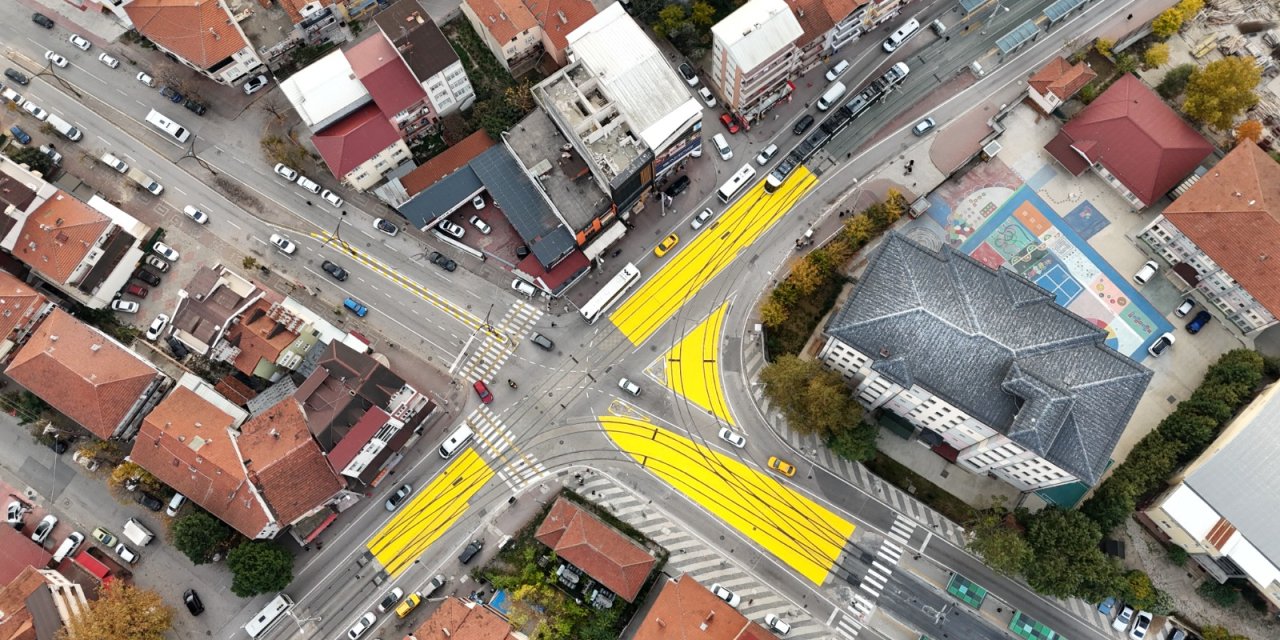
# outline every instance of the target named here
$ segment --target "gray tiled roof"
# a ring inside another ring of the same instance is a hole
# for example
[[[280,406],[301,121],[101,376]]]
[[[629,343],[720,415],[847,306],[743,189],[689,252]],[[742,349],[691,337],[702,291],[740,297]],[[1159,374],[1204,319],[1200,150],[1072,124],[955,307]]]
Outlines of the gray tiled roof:
[[[1251,406],[1241,418],[1250,420],[1236,436],[1189,474],[1184,482],[1276,566],[1280,566],[1280,510],[1280,450],[1280,392],[1273,389],[1259,396],[1255,403],[1265,403],[1260,406]]]
[[[829,323],[826,332],[872,357],[875,370],[902,385],[918,384],[1091,485],[1098,481],[1152,375],[1150,371],[1105,345],[1105,332],[1056,304],[1052,295],[1007,269],[994,270],[947,247],[937,254],[893,232],[887,235],[850,297]]]
[[[576,240],[516,159],[504,145],[499,144],[488,149],[472,160],[469,164],[520,236],[529,246],[534,256],[544,268],[551,268],[576,248]]]

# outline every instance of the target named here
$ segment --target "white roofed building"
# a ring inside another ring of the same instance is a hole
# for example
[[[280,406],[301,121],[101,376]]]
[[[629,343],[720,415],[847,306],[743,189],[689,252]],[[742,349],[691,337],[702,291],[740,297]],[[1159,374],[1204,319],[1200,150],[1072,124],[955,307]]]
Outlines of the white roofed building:
[[[713,45],[709,70],[711,83],[725,106],[749,126],[795,90],[791,78],[799,73],[800,51],[795,43],[805,32],[784,0],[751,0],[712,27]]]

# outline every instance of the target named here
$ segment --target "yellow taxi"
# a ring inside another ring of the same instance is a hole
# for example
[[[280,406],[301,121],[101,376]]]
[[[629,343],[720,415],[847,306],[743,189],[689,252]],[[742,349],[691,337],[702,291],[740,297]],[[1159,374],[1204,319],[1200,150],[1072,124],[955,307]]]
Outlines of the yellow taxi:
[[[677,235],[673,233],[668,236],[655,248],[654,252],[657,257],[663,257],[680,241]]]
[[[399,618],[403,618],[406,616],[420,604],[421,598],[418,593],[411,593],[398,605],[395,611]]]
[[[776,457],[770,457],[767,464],[768,468],[787,477],[793,477],[796,472],[796,468],[791,464]]]

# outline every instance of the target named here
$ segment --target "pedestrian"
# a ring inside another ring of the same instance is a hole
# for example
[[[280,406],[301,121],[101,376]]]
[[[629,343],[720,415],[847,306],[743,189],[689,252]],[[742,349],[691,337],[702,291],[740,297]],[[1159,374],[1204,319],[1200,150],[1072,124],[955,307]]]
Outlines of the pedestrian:
[[[554,328],[558,325],[555,324],[557,323],[553,321],[550,325],[553,329]]]
[[[307,200],[306,203],[307,206],[312,206],[312,202],[309,200]]]
[[[774,114],[774,119],[775,121],[779,118],[779,114],[777,113]]]

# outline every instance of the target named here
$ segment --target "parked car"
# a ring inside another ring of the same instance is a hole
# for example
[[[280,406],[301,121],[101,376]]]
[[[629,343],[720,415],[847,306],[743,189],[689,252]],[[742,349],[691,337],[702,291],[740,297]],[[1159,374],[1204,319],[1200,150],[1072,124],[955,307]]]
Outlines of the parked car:
[[[417,593],[411,593],[396,607],[395,611],[398,618],[403,618],[411,612],[421,603],[422,597]]]
[[[131,565],[136,563],[138,559],[138,554],[124,543],[120,543],[115,546],[114,551],[118,557],[125,562]]]
[[[465,234],[465,229],[459,225],[449,220],[443,219],[438,224],[439,230],[448,235],[456,239],[461,240]]]
[[[472,215],[469,221],[469,223],[483,234],[488,235],[491,231],[491,227],[477,215]]]
[[[471,202],[474,209],[478,210],[482,210],[485,205],[485,201],[483,195],[479,194],[474,197]]]
[[[28,100],[22,104],[22,109],[41,122],[48,120],[49,113],[32,101]]]
[[[177,514],[186,501],[186,497],[180,493],[175,493],[166,506],[166,516],[171,517],[176,517]]]
[[[297,245],[289,239],[279,234],[272,234],[270,237],[270,243],[280,251],[286,254],[291,255],[295,253],[297,248]]]
[[[158,339],[160,335],[166,327],[169,321],[169,317],[165,314],[161,312],[153,321],[149,326],[145,334],[145,339],[153,342]]]
[[[145,264],[163,273],[168,271],[170,267],[170,264],[162,259],[155,255],[147,255],[144,259]]]
[[[787,635],[791,629],[790,624],[782,620],[778,615],[770,613],[765,616],[764,621],[766,626],[777,634],[780,635]]]
[[[51,143],[47,145],[40,145],[39,150],[50,158],[50,159],[55,165],[61,163],[63,157]]]
[[[696,216],[691,222],[691,227],[694,231],[701,229],[714,214],[711,208],[706,208]]]
[[[912,131],[915,136],[922,136],[936,127],[936,121],[931,117],[926,117],[914,126]]]
[[[243,88],[245,95],[251,95],[260,90],[268,84],[267,76],[262,74],[250,79],[244,83]]]
[[[1135,617],[1133,626],[1129,633],[1129,637],[1133,640],[1144,640],[1146,637],[1153,619],[1153,615],[1145,611],[1139,611]]]
[[[23,73],[12,68],[6,68],[4,75],[12,81],[20,85],[25,86],[29,84],[29,78]]]
[[[680,175],[665,189],[664,193],[671,198],[678,196],[687,190],[691,183],[690,178],[686,175]]]
[[[1159,270],[1159,265],[1154,261],[1147,261],[1133,277],[1133,280],[1140,285],[1145,285],[1155,274]]]
[[[364,304],[352,297],[347,297],[344,301],[344,307],[352,312],[359,317],[365,317],[368,312],[368,308]]]
[[[77,451],[73,453],[73,461],[85,468],[91,472],[96,471],[99,467],[99,462],[90,456],[85,454],[81,451]]]
[[[738,133],[740,129],[740,125],[736,117],[729,113],[725,113],[720,116],[720,120],[730,134],[734,134]]]
[[[55,438],[48,441],[48,446],[58,455],[64,454],[69,448],[68,442],[65,440]]]
[[[141,83],[148,87],[154,87],[155,83],[154,79],[149,75],[144,72],[140,72],[134,77]]]
[[[692,87],[699,84],[699,79],[693,67],[686,62],[682,62],[678,67],[678,71],[688,85]]]
[[[699,96],[709,108],[715,108],[718,104],[716,99],[709,89],[705,86],[699,88],[697,92]]]
[[[157,241],[152,247],[153,252],[169,262],[176,262],[180,257],[180,253],[162,242]]]
[[[109,548],[114,548],[115,545],[119,543],[118,538],[104,528],[98,527],[92,533],[93,538]]]
[[[810,114],[805,114],[793,127],[793,135],[803,135],[814,123],[814,117]]]
[[[744,448],[746,441],[745,437],[729,428],[725,427],[720,429],[718,434],[720,438],[737,448]]]
[[[1116,597],[1108,597],[1098,604],[1097,609],[1098,611],[1109,618],[1111,615],[1117,603]]]
[[[412,494],[412,486],[409,484],[404,484],[386,501],[385,506],[387,511],[394,511],[401,506],[406,499]]]
[[[136,301],[129,301],[117,299],[112,301],[111,306],[112,310],[123,313],[135,313],[139,310],[140,306]]]
[[[1180,318],[1185,316],[1196,307],[1196,303],[1194,299],[1190,298],[1186,298],[1181,303],[1174,311],[1175,316]]]
[[[203,604],[195,590],[189,589],[183,593],[183,601],[189,612],[194,616],[200,615],[204,610]]]
[[[329,189],[324,189],[321,194],[322,199],[323,199],[334,207],[339,208],[344,204],[344,200]]]
[[[183,104],[184,108],[185,108],[199,116],[204,116],[208,109],[208,105],[191,98],[187,98]]]
[[[340,266],[330,261],[326,260],[322,262],[322,270],[338,281],[346,281],[349,276],[348,272]]]
[[[19,144],[26,145],[30,144],[31,138],[22,128],[17,125],[10,126],[10,132],[13,134],[14,138]]]
[[[148,493],[139,491],[133,494],[136,502],[151,511],[158,512],[164,508],[164,504],[160,499]]]
[[[32,21],[37,24],[47,29],[53,29],[55,25],[52,20],[43,14],[37,12],[32,14]]]
[[[127,283],[124,289],[124,293],[141,298],[145,298],[148,294],[150,290],[146,287],[135,283]]]
[[[404,595],[404,590],[398,586],[389,591],[377,605],[377,611],[380,613],[385,612],[397,604]]]
[[[166,338],[166,343],[175,359],[182,361],[190,352],[189,348],[174,336],[171,335]]]
[[[319,184],[304,176],[299,176],[295,182],[299,186],[305,190],[314,194],[319,194],[322,190]]]
[[[477,538],[467,545],[459,557],[459,561],[464,565],[469,563],[480,551],[483,547],[484,541]]]
[[[162,96],[174,103],[182,103],[186,98],[176,90],[166,85],[161,87],[159,91]]]
[[[110,68],[118,68],[120,62],[116,58],[104,52],[99,54],[98,60]]]
[[[131,276],[153,287],[161,285],[161,279],[155,274],[142,267],[138,267]]]
[[[204,212],[191,205],[185,206],[183,211],[185,215],[194,221],[200,224],[207,224],[210,219],[207,213]]]
[[[515,278],[512,282],[511,286],[513,290],[527,297],[533,297],[537,292],[536,288],[531,284],[519,278]]]
[[[56,525],[58,521],[57,517],[49,513],[39,522],[31,535],[31,539],[42,547]]]
[[[69,42],[78,48],[83,51],[88,51],[92,45],[88,40],[77,34],[71,34],[68,39]]]
[[[283,177],[291,182],[295,180],[299,177],[299,173],[295,170],[282,163],[277,163],[273,169],[276,174]]]
[[[1153,357],[1160,357],[1175,341],[1174,336],[1170,333],[1166,332],[1154,341],[1148,348],[1148,353]]]
[[[741,597],[718,583],[712,585],[711,591],[715,596],[723,600],[732,607],[737,608],[741,602]]]
[[[348,640],[357,640],[361,637],[373,626],[376,621],[376,617],[374,613],[370,612],[366,612],[350,628],[347,633]],[[245,93],[250,93],[247,89]]]
[[[381,218],[376,218],[374,221],[374,227],[379,231],[393,237],[397,235],[399,230],[397,225]]]
[[[1201,310],[1185,327],[1188,333],[1194,335],[1200,332],[1203,328],[1212,318],[1211,314],[1206,310]]]
[[[430,262],[440,267],[449,272],[453,272],[456,268],[456,262],[435,251],[430,253]]]
[[[480,380],[478,380],[473,383],[473,388],[480,400],[484,404],[490,404],[493,400],[492,394],[485,383]]]
[[[1134,611],[1132,607],[1128,606],[1124,606],[1114,621],[1112,621],[1112,628],[1122,632],[1126,630],[1131,622]]]

